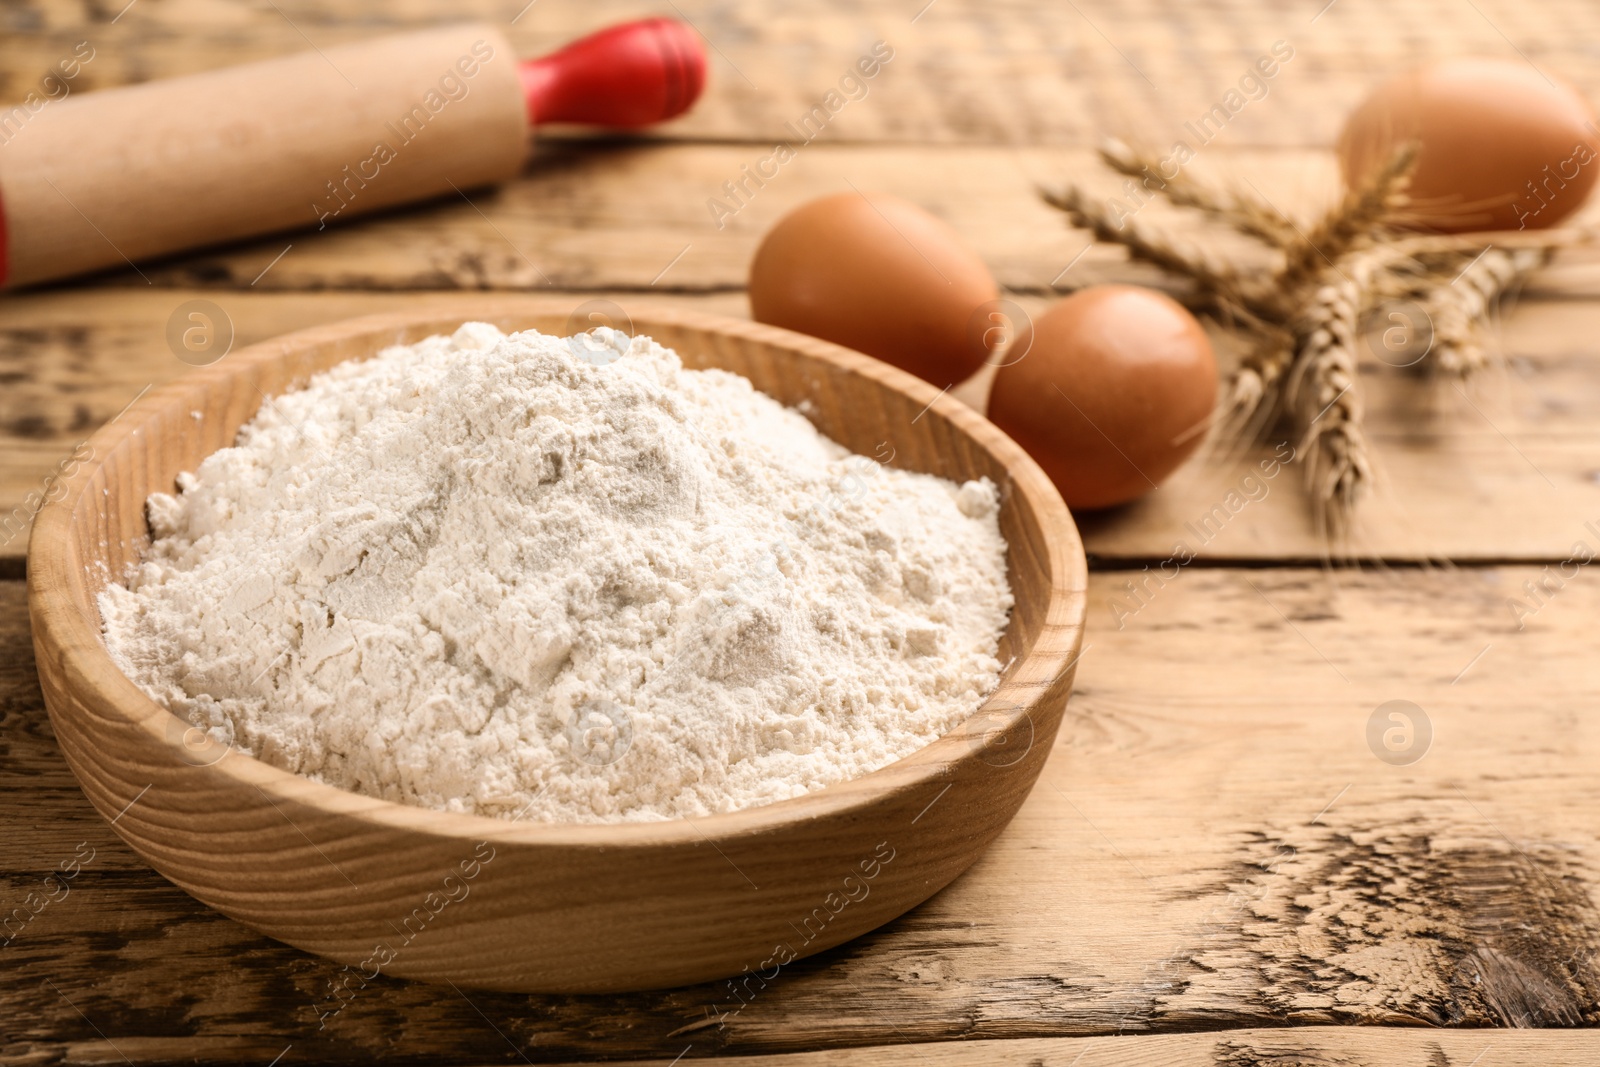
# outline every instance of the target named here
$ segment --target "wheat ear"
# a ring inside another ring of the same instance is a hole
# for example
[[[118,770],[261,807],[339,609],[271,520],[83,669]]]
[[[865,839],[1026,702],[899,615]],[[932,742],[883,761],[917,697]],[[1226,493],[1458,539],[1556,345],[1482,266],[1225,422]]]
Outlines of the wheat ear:
[[[1299,339],[1292,370],[1284,388],[1284,400],[1296,424],[1314,510],[1325,532],[1342,533],[1348,526],[1349,518],[1372,473],[1361,423],[1362,405],[1356,375],[1355,341],[1363,309],[1363,294],[1355,279],[1344,277],[1318,288],[1295,330]]]
[[[1466,265],[1452,282],[1429,289],[1421,303],[1432,324],[1433,339],[1427,366],[1437,374],[1464,380],[1481,370],[1488,364],[1488,352],[1484,342],[1484,323],[1491,308],[1505,291],[1534,270],[1546,264],[1553,255],[1553,248],[1530,248],[1512,249],[1488,248]]]
[[[1106,206],[1081,187],[1070,184],[1058,190],[1041,189],[1040,194],[1046,202],[1067,214],[1074,225],[1090,230],[1096,239],[1125,246],[1130,256],[1192,280],[1203,303],[1227,302],[1259,314],[1263,305],[1262,295],[1247,284],[1233,263],[1203,247],[1176,237],[1131,214],[1115,219]]]
[[[1274,327],[1253,332],[1251,343],[1224,387],[1218,419],[1222,428],[1219,438],[1233,439],[1241,450],[1262,439],[1281,411],[1281,379],[1293,360],[1294,338],[1288,331]]]
[[[1416,145],[1408,144],[1398,149],[1383,165],[1375,169],[1362,184],[1350,190],[1308,233],[1300,234],[1285,248],[1285,261],[1275,278],[1275,291],[1295,302],[1302,298],[1301,290],[1314,283],[1321,273],[1349,254],[1371,244],[1403,209],[1406,202],[1405,193],[1416,159]],[[1292,318],[1296,310],[1291,306],[1282,309],[1286,318]]]
[[[1255,197],[1234,189],[1226,190],[1214,189],[1179,172],[1169,179],[1163,175],[1160,161],[1118,139],[1109,139],[1101,143],[1099,153],[1103,161],[1114,170],[1129,177],[1143,180],[1146,187],[1158,192],[1175,205],[1191,208],[1230,224],[1239,231],[1274,247],[1284,247],[1298,235],[1293,224],[1268,205]]]

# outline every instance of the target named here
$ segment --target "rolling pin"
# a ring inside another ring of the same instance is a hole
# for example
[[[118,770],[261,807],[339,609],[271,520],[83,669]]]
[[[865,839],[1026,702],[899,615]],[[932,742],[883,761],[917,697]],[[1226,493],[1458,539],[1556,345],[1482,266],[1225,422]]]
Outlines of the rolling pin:
[[[501,182],[520,173],[531,145],[530,129],[546,122],[573,122],[635,128],[679,115],[693,103],[703,86],[706,59],[695,33],[679,21],[651,19],[611,27],[543,58],[519,63],[505,37],[490,25],[466,24],[415,32],[193,75],[49,101],[6,134],[0,155],[0,286],[20,286],[279,230],[328,225],[398,204]]]

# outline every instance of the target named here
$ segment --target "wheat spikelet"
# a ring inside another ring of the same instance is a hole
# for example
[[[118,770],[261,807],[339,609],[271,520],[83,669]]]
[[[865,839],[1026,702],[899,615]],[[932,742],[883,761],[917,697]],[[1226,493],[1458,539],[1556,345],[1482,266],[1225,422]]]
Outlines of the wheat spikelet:
[[[1343,278],[1318,288],[1295,330],[1299,340],[1292,369],[1284,387],[1284,399],[1300,438],[1299,453],[1304,459],[1313,507],[1324,530],[1340,534],[1347,528],[1349,517],[1372,473],[1361,424],[1362,406],[1357,382],[1355,342],[1363,309],[1363,293],[1354,279]]]
[[[1356,338],[1368,314],[1402,298],[1419,301],[1433,322],[1432,371],[1460,380],[1487,362],[1482,326],[1498,297],[1563,247],[1592,240],[1595,232],[1587,229],[1447,235],[1410,234],[1401,229],[1408,202],[1406,192],[1417,154],[1414,144],[1400,148],[1305,233],[1258,198],[1208,187],[1181,173],[1166,179],[1154,158],[1117,140],[1102,145],[1101,157],[1112,170],[1139,180],[1174,204],[1196,210],[1282,251],[1281,265],[1263,277],[1123,211],[1114,212],[1076,185],[1043,196],[1098,239],[1124,246],[1131,256],[1189,280],[1195,286],[1189,304],[1246,337],[1248,345],[1222,396],[1219,417],[1240,443],[1254,442],[1280,416],[1294,423],[1315,514],[1326,534],[1345,532],[1354,506],[1374,475],[1361,425],[1362,405],[1357,382]]]
[[[1099,148],[1100,157],[1116,172],[1144,181],[1146,188],[1152,188],[1176,205],[1195,209],[1230,224],[1239,231],[1275,247],[1284,247],[1297,236],[1293,223],[1263,202],[1236,189],[1216,190],[1179,173],[1170,178],[1161,175],[1160,161],[1120,140],[1108,138]]]
[[[1370,244],[1381,226],[1404,202],[1404,189],[1415,160],[1415,148],[1402,148],[1360,188],[1350,192],[1305,236],[1297,231],[1285,250],[1285,263],[1273,276],[1260,316],[1265,320],[1289,324],[1276,334],[1262,333],[1230,383],[1225,420],[1235,429],[1257,435],[1269,425],[1272,411],[1299,406],[1293,384],[1305,377],[1307,359],[1318,358],[1325,370],[1330,358],[1324,343],[1311,343],[1319,329],[1340,328],[1342,361],[1349,364],[1353,389],[1355,332],[1365,311],[1374,304],[1392,265],[1403,253]],[[1366,470],[1364,444],[1359,438],[1359,405],[1343,412],[1356,422],[1355,439],[1339,447],[1350,458],[1341,469]],[[1331,318],[1332,306],[1327,303],[1330,291],[1341,294],[1340,316]],[[1278,394],[1287,377],[1290,387],[1288,397]],[[1340,498],[1354,500],[1354,488]]]
[[[1285,249],[1285,263],[1275,277],[1277,291],[1289,299],[1303,298],[1303,288],[1315,284],[1322,272],[1350,253],[1366,247],[1383,234],[1386,227],[1405,206],[1405,193],[1416,158],[1416,145],[1407,144],[1396,151],[1385,164],[1379,167],[1359,186],[1350,190],[1307,234],[1297,236]],[[1288,318],[1294,314],[1294,308],[1283,308]]]
[[[1282,379],[1293,361],[1295,341],[1291,332],[1279,328],[1256,330],[1250,349],[1246,351],[1224,390],[1221,404],[1223,411],[1221,419],[1226,432],[1244,443],[1256,442],[1270,426],[1279,407]]]
[[[1438,374],[1459,379],[1469,378],[1488,364],[1488,351],[1484,341],[1484,324],[1491,308],[1503,293],[1532,271],[1548,262],[1554,251],[1549,248],[1502,249],[1490,247],[1469,262],[1450,283],[1434,287],[1426,293],[1421,305],[1430,317],[1433,333],[1433,342],[1427,367]]]
[[[1554,251],[1562,248],[1590,243],[1597,235],[1596,229],[1588,227],[1569,228],[1542,230],[1469,232],[1449,235],[1419,234],[1395,237],[1390,243],[1399,250],[1418,258],[1457,255],[1463,257],[1456,265],[1458,271],[1462,264],[1478,255],[1488,246],[1509,250],[1533,249]]]
[[[1297,310],[1289,328],[1268,328],[1259,324],[1254,331],[1256,338],[1230,382],[1224,402],[1226,426],[1254,441],[1271,424],[1270,414],[1284,405],[1280,392],[1287,376],[1307,351],[1306,334],[1318,328],[1327,316],[1327,308],[1318,301],[1321,290],[1334,283],[1347,297],[1356,322],[1385,294],[1385,286],[1398,253],[1380,246],[1352,253],[1324,273],[1336,275],[1332,282],[1321,283],[1316,294],[1298,297],[1309,308]],[[1354,334],[1352,330],[1347,345],[1353,352]]]
[[[1061,190],[1040,190],[1046,202],[1066,213],[1075,225],[1090,230],[1096,239],[1122,245],[1133,258],[1145,261],[1193,281],[1201,302],[1215,305],[1220,299],[1259,314],[1263,303],[1261,293],[1245,281],[1233,263],[1199,245],[1178,238],[1130,214],[1116,219],[1105,205],[1078,185],[1068,185]]]

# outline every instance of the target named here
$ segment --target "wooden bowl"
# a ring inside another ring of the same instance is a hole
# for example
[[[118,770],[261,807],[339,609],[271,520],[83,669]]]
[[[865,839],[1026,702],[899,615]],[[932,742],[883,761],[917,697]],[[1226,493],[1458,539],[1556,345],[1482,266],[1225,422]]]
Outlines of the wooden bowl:
[[[747,982],[767,982],[789,961],[855,938],[921,903],[971,865],[1016,812],[1042,769],[1068,698],[1085,615],[1086,560],[1072,519],[1047,477],[1016,445],[978,414],[918,379],[855,352],[781,329],[692,313],[654,311],[636,317],[634,328],[677,350],[687,365],[734,370],[786,404],[800,404],[822,432],[858,452],[873,456],[888,441],[895,465],[961,480],[986,475],[999,484],[1015,607],[999,655],[1010,663],[997,690],[967,723],[891,766],[795,799],[713,817],[640,824],[548,824],[443,813],[370,798],[310,780],[203,740],[119,672],[103,645],[96,595],[149,545],[143,501],[234,438],[264,398],[300,386],[315,372],[481,319],[510,330],[564,331],[572,304],[471,296],[452,311],[367,317],[301,332],[247,348],[152,392],[91,438],[92,458],[64,480],[35,522],[28,561],[29,602],[41,685],[59,743],[91,803],[150,865],[205,904],[271,937],[350,965],[326,1010],[378,973],[484,988],[536,992],[600,992],[664,987],[757,971]]]

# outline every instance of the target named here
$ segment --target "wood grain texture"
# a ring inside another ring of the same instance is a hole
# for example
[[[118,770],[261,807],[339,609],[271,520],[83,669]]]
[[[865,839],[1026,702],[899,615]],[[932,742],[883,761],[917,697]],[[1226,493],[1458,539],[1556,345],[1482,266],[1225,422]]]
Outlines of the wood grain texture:
[[[1105,604],[1122,593],[1123,574],[1091,575],[1090,630],[1067,717],[1039,784],[984,858],[943,892],[884,929],[740,988],[721,982],[619,997],[547,997],[448,991],[382,978],[367,984],[319,1031],[317,1008],[341,979],[339,967],[265,940],[194,902],[153,874],[73,795],[25,664],[3,676],[6,795],[25,779],[70,815],[33,824],[30,812],[1,808],[9,906],[85,841],[98,850],[64,901],[51,905],[0,952],[21,979],[0,988],[0,1017],[30,1020],[18,1039],[96,1039],[46,977],[114,1039],[188,1035],[187,1052],[217,1063],[245,1048],[267,1060],[290,1042],[309,1059],[498,1060],[510,1052],[496,1028],[537,1062],[594,1058],[773,1053],[939,1041],[1171,1033],[1232,1027],[1351,1023],[1465,1027],[1563,1027],[1600,1020],[1600,788],[1594,779],[1600,728],[1584,710],[1598,695],[1582,626],[1600,610],[1600,584],[1585,570],[1518,626],[1507,600],[1550,576],[1536,567],[1336,574],[1294,569],[1186,571],[1116,630]],[[1364,734],[1373,709],[1389,699],[1412,699],[1432,721],[1433,741],[1421,761],[1398,767],[1377,759]],[[1320,1045],[1332,1063],[1387,1063],[1330,1035]],[[16,586],[0,615],[13,638],[23,633]],[[155,1043],[151,1061],[180,1046]]]
[[[744,171],[773,153],[770,144],[661,144],[618,139],[537,145],[527,170],[516,181],[406,208],[382,217],[359,219],[160,263],[140,263],[142,275],[126,268],[103,279],[117,284],[251,289],[645,289],[657,287],[696,291],[743,288],[760,237],[784,214],[817,196],[852,191],[891,191],[944,219],[988,263],[1002,286],[1012,292],[1049,294],[1109,280],[1174,287],[1157,269],[1129,262],[1119,246],[1095,244],[1037,196],[1038,187],[1072,180],[1133,207],[1121,179],[1105,171],[1090,146],[939,146],[815,144],[801,149],[764,184],[730,194],[727,183],[745,181]],[[1220,183],[1252,185],[1273,204],[1305,226],[1338,197],[1337,166],[1328,150],[1236,150],[1219,146],[1203,150],[1184,172]],[[1591,292],[1600,273],[1600,252],[1574,250],[1534,280],[1529,296]],[[1205,223],[1153,200],[1138,208],[1140,219],[1192,238]],[[1253,245],[1210,227],[1211,241],[1250,264]],[[1600,219],[1599,202],[1581,211],[1579,222]]]
[[[356,966],[368,981],[382,973],[481,988],[567,993],[656,988],[782,966],[861,934],[906,911],[966,869],[1009,820],[1033,784],[1065,706],[1083,630],[1085,561],[1071,518],[1046,477],[1021,450],[965,406],[908,375],[833,345],[770,327],[701,315],[661,312],[637,324],[679,351],[689,366],[729,369],[791,405],[807,400],[814,423],[842,444],[885,463],[962,480],[987,477],[998,486],[1014,607],[997,654],[1007,665],[998,687],[966,722],[945,736],[877,772],[793,800],[710,817],[646,824],[564,825],[447,814],[354,795],[206,743],[187,744],[187,726],[123,678],[103,646],[95,594],[137,562],[148,541],[144,501],[234,436],[264,401],[339,363],[483,319],[506,329],[562,330],[572,312],[564,305],[477,297],[440,311],[367,317],[295,334],[248,349],[150,395],[89,440],[91,454],[38,516],[28,559],[29,607],[42,687],[62,749],[93,803],[150,864],[202,901],[272,936]]]
[[[1575,1067],[1591,1064],[1600,1053],[1600,1035],[1560,1033],[1433,1033],[1413,1031],[1365,1031],[1308,1027],[1284,1031],[1254,1030],[1178,1035],[1066,1039],[1038,1039],[882,1046],[838,1052],[729,1057],[718,1061],[734,1067],[814,1067],[862,1064],[903,1067],[983,1064],[992,1067],[1467,1067],[1478,1062],[1509,1067]],[[671,1067],[665,1059],[631,1062],[639,1067]]]
[[[1562,561],[1590,521],[1600,522],[1600,400],[1588,338],[1600,329],[1600,305],[1568,300],[1523,300],[1505,315],[1497,330],[1505,359],[1480,382],[1460,394],[1365,357],[1362,382],[1380,482],[1347,544],[1330,547],[1309,522],[1297,469],[1262,479],[1259,464],[1271,449],[1240,457],[1215,447],[1178,472],[1162,490],[1122,510],[1078,517],[1089,553],[1111,565],[1160,566],[1181,540],[1199,559],[1317,561],[1330,551],[1363,560]],[[169,317],[190,299],[209,298],[231,319],[239,347],[285,332],[362,313],[445,306],[456,297],[445,293],[278,293],[91,289],[16,295],[0,306],[0,558],[19,559],[25,547],[29,494],[43,494],[46,477],[146,386],[171,380],[190,369],[175,357],[164,336]],[[664,306],[743,316],[749,313],[743,293],[672,293],[601,291],[559,295],[575,309],[589,299],[603,299],[636,316]],[[981,408],[986,384],[980,377],[954,393]],[[1043,308],[1045,299],[1017,297],[1025,311]]]
[[[367,1062],[672,1061],[720,1053],[759,1063],[1207,1064],[1228,1067],[1588,1064],[1600,1058],[1590,1032],[1469,1029],[1476,1025],[1551,1025],[1592,1012],[1596,847],[1591,622],[1600,604],[1588,569],[1564,579],[1558,566],[1595,516],[1594,262],[1585,253],[1543,275],[1501,331],[1509,365],[1472,398],[1426,401],[1387,369],[1362,377],[1389,482],[1360,550],[1383,559],[1539,560],[1535,567],[1409,567],[1329,574],[1269,566],[1319,555],[1288,481],[1232,518],[1203,554],[1242,569],[1197,564],[1156,582],[1174,529],[1209,513],[1237,476],[1199,463],[1146,503],[1086,526],[1086,543],[1112,571],[1092,576],[1088,643],[1071,715],[1040,785],[985,859],[945,891],[874,935],[791,966],[745,1006],[723,985],[614,997],[455,994],[380,977],[344,1004],[340,968],[260,936],[196,903],[120,842],[78,790],[53,739],[34,679],[20,584],[0,584],[0,903],[14,909],[83,844],[96,851],[70,889],[0,950],[0,1060],[8,1062]],[[852,181],[901,193],[950,220],[1031,310],[1056,286],[1159,279],[1099,245],[1061,275],[1087,241],[1037,206],[1029,185],[1088,173],[1095,138],[1138,129],[1160,145],[1221,96],[1272,40],[1292,42],[1296,57],[1194,162],[1195,170],[1252,181],[1288,211],[1308,209],[1327,194],[1329,144],[1346,109],[1394,67],[1440,54],[1520,56],[1600,98],[1591,52],[1600,10],[1585,0],[1316,0],[1307,4],[938,0],[933,4],[675,4],[711,41],[711,83],[695,113],[631,143],[545,136],[523,177],[498,192],[396,212],[370,224],[145,266],[160,293],[129,270],[84,287],[7,297],[0,318],[0,518],[138,390],[182,371],[161,336],[178,301],[203,295],[225,304],[244,343],[354,314],[424,306],[460,290],[556,285],[634,304],[656,288],[678,306],[743,315],[743,272],[760,233],[789,206]],[[98,49],[73,91],[131,83],[471,16],[511,23],[523,1],[278,3],[23,0],[0,11],[0,100],[20,101],[79,40]],[[719,232],[705,201],[771,148],[876,38],[897,50],[881,77]],[[1366,750],[1361,727],[1378,699],[1416,699],[1434,717],[1435,749],[1414,767],[1388,767]],[[531,7],[506,32],[525,57],[612,20],[675,11],[632,1]],[[21,537],[0,535],[0,576],[20,576]],[[1305,1027],[1321,1021],[1461,1025],[1468,1029]],[[1520,632],[1509,599],[1542,604]]]
[[[896,56],[865,97],[840,112],[824,136],[861,142],[1084,143],[1106,130],[1149,129],[1164,143],[1237,84],[1255,61],[1280,39],[1295,48],[1294,59],[1229,124],[1223,135],[1232,144],[1318,145],[1332,143],[1342,116],[1374,83],[1397,67],[1438,56],[1466,53],[1527,59],[1600,98],[1600,78],[1587,47],[1600,33],[1600,13],[1582,0],[1477,0],[1470,6],[1447,0],[1341,0],[1318,18],[1322,3],[1275,4],[1249,0],[1194,5],[1175,0],[1085,0],[1065,5],[1036,0],[919,0],[862,6],[843,0],[645,3],[635,0],[525,8],[521,0],[471,0],[446,7],[424,0],[387,4],[371,0],[325,5],[303,0],[251,7],[222,0],[194,0],[177,7],[145,2],[112,23],[123,3],[77,5],[31,0],[7,7],[8,32],[0,41],[1,94],[17,100],[78,40],[90,39],[99,53],[80,78],[83,89],[135,82],[342,43],[453,18],[499,22],[523,56],[533,56],[609,22],[646,15],[687,16],[710,42],[710,92],[692,114],[654,137],[767,141],[816,105],[876,39],[893,45]]]

